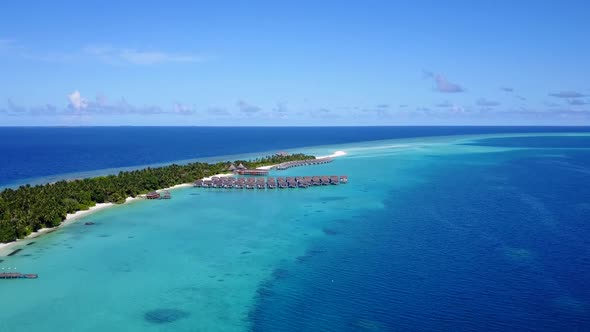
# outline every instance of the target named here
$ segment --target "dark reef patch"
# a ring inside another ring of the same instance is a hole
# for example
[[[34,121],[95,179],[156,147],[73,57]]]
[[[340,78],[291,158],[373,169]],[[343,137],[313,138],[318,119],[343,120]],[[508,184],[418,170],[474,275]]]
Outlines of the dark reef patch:
[[[26,245],[29,246],[35,244],[35,242],[31,242]]]
[[[112,236],[109,234],[101,234],[99,235],[98,236],[98,237],[105,238]]]
[[[242,255],[249,254],[252,252],[250,251],[242,251],[240,254]]]
[[[8,256],[12,256],[16,254],[21,251],[23,250],[21,249],[16,249],[16,250],[7,255]]]
[[[341,233],[338,231],[333,229],[327,228],[323,228],[323,230],[324,234],[329,235],[338,235]]]
[[[182,310],[176,309],[163,308],[147,311],[144,315],[144,320],[150,323],[155,324],[166,324],[174,322],[178,320],[186,318],[190,316],[190,313]]]

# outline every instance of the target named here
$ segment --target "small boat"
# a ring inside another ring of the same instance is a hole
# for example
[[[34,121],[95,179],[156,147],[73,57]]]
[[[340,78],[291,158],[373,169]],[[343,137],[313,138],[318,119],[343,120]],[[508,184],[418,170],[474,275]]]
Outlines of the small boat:
[[[85,222],[84,225],[90,226],[91,225],[95,225],[95,222],[89,221],[90,222]]]

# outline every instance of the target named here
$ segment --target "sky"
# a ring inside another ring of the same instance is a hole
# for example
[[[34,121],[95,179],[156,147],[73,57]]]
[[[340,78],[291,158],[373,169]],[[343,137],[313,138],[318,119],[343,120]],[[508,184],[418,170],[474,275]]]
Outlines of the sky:
[[[0,13],[0,126],[97,126],[110,125],[260,126],[415,125],[590,125],[590,18],[590,2],[586,1],[278,1],[22,1],[5,2]]]

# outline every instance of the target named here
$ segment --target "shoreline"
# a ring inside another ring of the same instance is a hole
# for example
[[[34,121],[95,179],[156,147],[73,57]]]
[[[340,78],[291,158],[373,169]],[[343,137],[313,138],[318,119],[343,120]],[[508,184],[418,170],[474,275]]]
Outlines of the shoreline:
[[[73,223],[82,218],[104,209],[116,206],[122,206],[135,201],[145,198],[145,195],[139,195],[135,197],[127,197],[124,203],[119,204],[111,203],[98,203],[86,210],[81,210],[71,214],[67,214],[65,219],[57,226],[49,228],[43,228],[31,233],[22,239],[6,243],[0,243],[0,257],[6,256],[11,252],[10,249],[19,244],[27,240],[33,239],[55,231],[60,228],[65,227]],[[157,190],[171,190],[193,186],[189,183],[185,183],[166,188],[160,189]]]
[[[98,203],[86,210],[78,211],[72,214],[67,214],[65,219],[58,226],[50,228],[43,228],[31,233],[22,239],[6,243],[0,243],[0,257],[6,256],[12,252],[10,249],[19,244],[27,240],[33,239],[57,230],[60,228],[65,227],[73,223],[82,218],[101,210],[115,206],[120,206],[145,198],[145,195],[139,195],[135,197],[127,197],[124,203],[120,204],[110,203]],[[317,159],[324,158],[335,158],[348,154],[344,151],[339,150],[329,155],[316,157]],[[192,187],[193,183],[185,183],[183,184],[179,184],[168,188],[158,189],[158,191],[171,190],[188,187]],[[203,180],[209,180],[213,177],[228,177],[234,175],[230,173],[222,173],[203,178]],[[256,169],[262,169],[269,170],[278,165],[262,166]]]

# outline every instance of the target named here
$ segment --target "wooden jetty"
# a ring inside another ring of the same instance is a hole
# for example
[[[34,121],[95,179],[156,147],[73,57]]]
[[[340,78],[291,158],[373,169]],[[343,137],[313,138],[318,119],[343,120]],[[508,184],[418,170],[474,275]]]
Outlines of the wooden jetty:
[[[246,189],[250,190],[257,189],[270,189],[307,188],[313,186],[323,186],[343,184],[347,184],[348,177],[344,175],[339,176],[335,175],[329,176],[324,175],[322,176],[307,176],[285,177],[268,177],[264,178],[260,177],[212,177],[210,181],[201,179],[194,182],[194,187],[203,188],[232,189]]]
[[[237,169],[233,172],[236,174],[243,175],[264,176],[268,175],[269,171],[264,169]]]
[[[333,158],[332,158],[326,157],[328,158],[322,158],[292,161],[279,164],[274,167],[278,170],[285,170],[294,167],[316,165],[329,163],[333,161]]]
[[[11,272],[9,273],[0,273],[0,279],[37,279],[39,275],[35,274],[23,274],[16,272]]]

